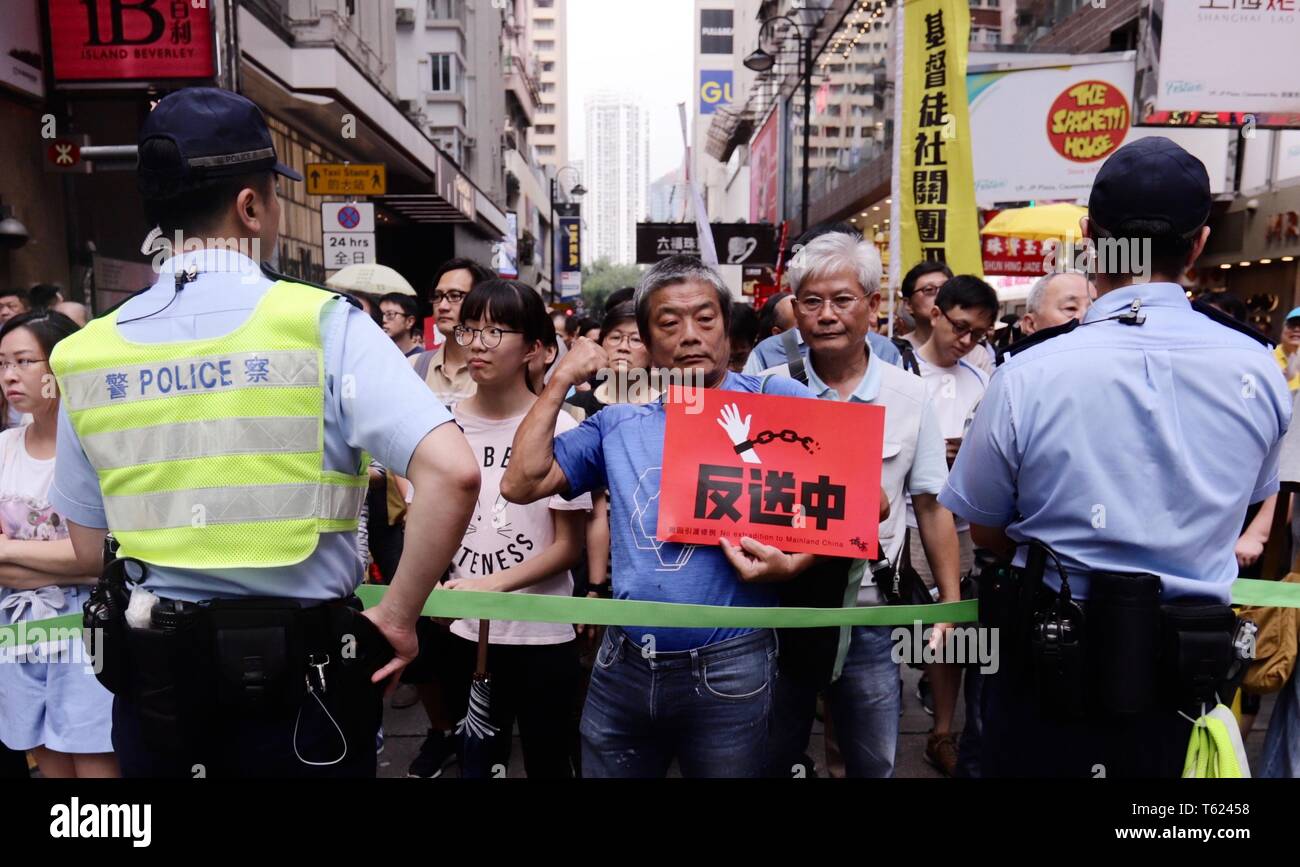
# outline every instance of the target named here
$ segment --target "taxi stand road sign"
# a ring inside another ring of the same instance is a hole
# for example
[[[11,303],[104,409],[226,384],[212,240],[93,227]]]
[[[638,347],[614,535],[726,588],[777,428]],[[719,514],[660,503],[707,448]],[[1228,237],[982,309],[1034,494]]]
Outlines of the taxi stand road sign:
[[[387,193],[386,176],[386,165],[380,164],[307,163],[306,168],[307,194],[312,195],[383,195]]]

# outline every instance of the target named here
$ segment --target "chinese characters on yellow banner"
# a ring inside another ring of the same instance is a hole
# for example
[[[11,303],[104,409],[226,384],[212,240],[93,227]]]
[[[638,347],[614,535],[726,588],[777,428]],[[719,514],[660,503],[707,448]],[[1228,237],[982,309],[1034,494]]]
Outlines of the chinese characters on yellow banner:
[[[977,212],[975,204],[966,85],[965,81],[970,23],[968,5],[957,0],[913,0],[904,4],[903,47],[900,105],[901,132],[898,138],[898,175],[894,178],[893,193],[898,204],[899,266],[904,271],[921,260],[945,261],[954,272],[982,276]]]

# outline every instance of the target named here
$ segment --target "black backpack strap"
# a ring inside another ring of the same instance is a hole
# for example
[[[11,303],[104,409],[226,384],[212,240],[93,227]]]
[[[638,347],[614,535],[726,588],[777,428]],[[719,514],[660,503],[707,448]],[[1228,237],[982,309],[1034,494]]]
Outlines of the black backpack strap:
[[[903,338],[893,338],[892,342],[895,347],[900,353],[903,369],[919,376],[921,375],[919,364],[916,357],[914,348],[910,341]]]
[[[789,376],[801,384],[808,385],[808,380],[804,360],[799,351],[794,329],[790,328],[781,334],[781,341],[789,370]]]

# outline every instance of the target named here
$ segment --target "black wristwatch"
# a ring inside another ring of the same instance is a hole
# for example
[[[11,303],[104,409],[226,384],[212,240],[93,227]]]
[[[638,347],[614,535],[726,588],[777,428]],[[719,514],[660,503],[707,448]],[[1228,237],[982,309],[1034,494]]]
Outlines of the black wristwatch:
[[[596,584],[592,583],[588,583],[588,593],[594,593],[603,598],[612,598],[612,589],[610,583],[607,581]]]

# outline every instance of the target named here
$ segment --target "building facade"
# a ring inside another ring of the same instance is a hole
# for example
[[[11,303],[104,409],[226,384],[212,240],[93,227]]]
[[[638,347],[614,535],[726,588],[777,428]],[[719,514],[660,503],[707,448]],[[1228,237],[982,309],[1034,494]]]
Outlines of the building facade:
[[[586,230],[583,258],[587,263],[605,259],[617,264],[635,263],[636,222],[645,214],[648,173],[648,138],[644,111],[630,98],[615,93],[601,91],[591,94],[586,103],[586,152],[583,182],[588,191],[583,201],[584,222]]]

